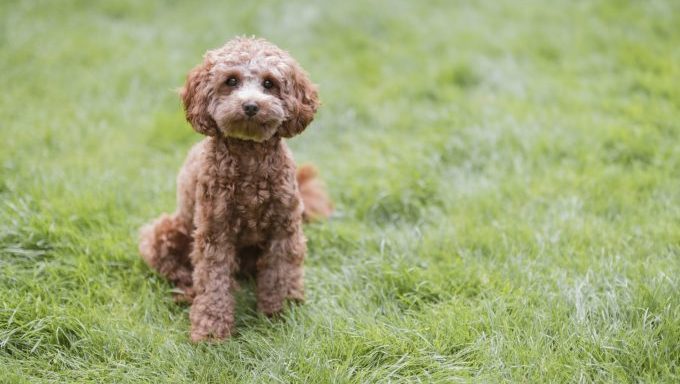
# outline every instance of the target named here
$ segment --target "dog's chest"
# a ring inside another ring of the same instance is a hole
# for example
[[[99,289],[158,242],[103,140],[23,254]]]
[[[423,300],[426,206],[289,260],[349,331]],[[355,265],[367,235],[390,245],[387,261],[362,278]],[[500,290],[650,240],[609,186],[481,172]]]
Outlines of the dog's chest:
[[[282,186],[272,175],[255,172],[251,174],[239,174],[233,185],[233,197],[228,199],[227,204],[231,205],[231,220],[240,243],[244,246],[252,245],[263,242],[271,235],[272,229],[276,224],[277,213],[282,212]]]
[[[214,146],[213,158],[208,161],[214,167],[207,167],[208,184],[212,184],[212,196],[217,199],[213,204],[217,220],[225,224],[222,229],[241,246],[260,245],[290,227],[290,223],[301,215],[301,205],[295,177],[295,167],[287,149],[280,141],[265,144],[251,143],[243,141],[211,141]]]

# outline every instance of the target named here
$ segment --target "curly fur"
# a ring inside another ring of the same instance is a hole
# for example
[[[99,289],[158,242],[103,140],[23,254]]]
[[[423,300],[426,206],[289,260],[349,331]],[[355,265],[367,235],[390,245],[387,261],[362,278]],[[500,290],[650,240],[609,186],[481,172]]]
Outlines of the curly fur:
[[[306,249],[301,220],[326,217],[332,212],[332,206],[312,166],[303,166],[297,172],[291,153],[282,139],[300,134],[312,121],[319,104],[316,88],[296,61],[285,52],[265,40],[252,38],[235,38],[221,48],[206,52],[203,63],[190,72],[181,94],[187,119],[196,131],[208,136],[191,149],[177,179],[177,211],[171,215],[164,215],[142,228],[139,250],[146,263],[175,284],[184,294],[177,298],[192,302],[190,313],[192,340],[223,339],[233,334],[234,302],[232,292],[236,286],[235,277],[239,272],[256,276],[257,308],[269,316],[281,312],[285,300],[304,301],[303,265]],[[257,106],[256,114],[248,113],[246,105]]]

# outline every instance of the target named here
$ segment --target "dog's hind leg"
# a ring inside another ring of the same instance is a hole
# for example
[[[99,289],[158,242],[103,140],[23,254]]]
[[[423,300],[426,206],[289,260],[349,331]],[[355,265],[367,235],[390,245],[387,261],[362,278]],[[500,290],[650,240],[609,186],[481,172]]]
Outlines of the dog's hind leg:
[[[193,240],[191,235],[192,225],[181,221],[181,216],[164,214],[153,222],[144,226],[140,231],[139,252],[147,264],[169,280],[185,293],[177,295],[175,299],[191,301],[192,275],[192,267],[189,257]]]
[[[146,263],[168,279],[183,292],[176,295],[175,299],[179,301],[191,301],[193,297],[193,284],[192,279],[193,267],[189,256],[192,250],[194,240],[193,236],[194,226],[193,221],[197,168],[200,164],[201,144],[197,144],[190,152],[177,178],[177,211],[172,215],[163,214],[159,218],[143,227],[140,232],[139,252]]]

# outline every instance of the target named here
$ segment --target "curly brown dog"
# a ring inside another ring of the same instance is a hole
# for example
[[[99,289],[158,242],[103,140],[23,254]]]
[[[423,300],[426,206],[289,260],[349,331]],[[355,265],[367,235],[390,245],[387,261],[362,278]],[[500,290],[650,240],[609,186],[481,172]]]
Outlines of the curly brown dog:
[[[144,260],[184,292],[183,297],[192,303],[190,313],[192,341],[230,337],[234,322],[234,301],[232,292],[236,285],[235,277],[238,272],[255,275],[258,309],[269,316],[280,312],[286,299],[304,301],[303,266],[306,250],[302,226],[302,218],[327,217],[331,212],[331,204],[312,167],[302,167],[297,171],[291,153],[283,140],[301,133],[313,119],[319,103],[316,88],[296,61],[284,51],[262,39],[238,37],[220,48],[206,52],[203,63],[190,72],[181,94],[187,119],[196,131],[208,136],[191,149],[177,179],[177,211],[171,215],[164,215],[142,228],[139,249]]]

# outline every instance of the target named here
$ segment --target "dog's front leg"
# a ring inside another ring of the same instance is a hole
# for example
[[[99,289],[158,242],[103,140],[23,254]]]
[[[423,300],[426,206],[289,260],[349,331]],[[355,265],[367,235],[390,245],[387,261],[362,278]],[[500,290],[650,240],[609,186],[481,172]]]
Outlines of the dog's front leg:
[[[285,300],[289,299],[299,302],[304,302],[303,263],[306,251],[305,239],[300,226],[296,225],[292,232],[273,239],[268,245],[257,263],[257,270],[256,285],[258,310],[269,316],[279,313],[282,309]]]
[[[209,240],[201,243],[197,242],[194,257],[194,271],[193,275],[195,295],[190,311],[191,331],[191,340],[196,341],[208,339],[223,339],[230,336],[234,322],[234,300],[232,294],[234,283],[234,277],[236,253],[233,244],[225,241],[213,241]]]

